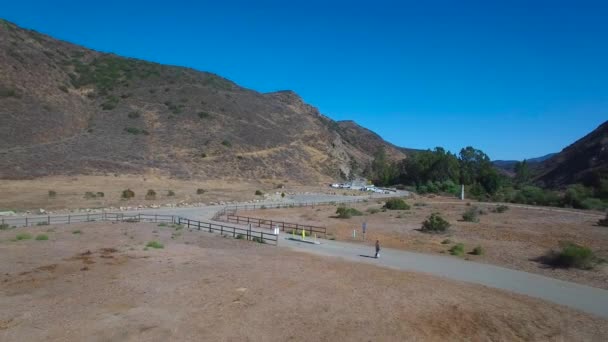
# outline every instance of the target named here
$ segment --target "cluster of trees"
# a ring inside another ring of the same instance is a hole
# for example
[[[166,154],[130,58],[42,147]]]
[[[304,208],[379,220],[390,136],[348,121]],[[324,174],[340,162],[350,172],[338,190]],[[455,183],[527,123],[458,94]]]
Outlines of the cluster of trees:
[[[460,185],[464,184],[468,196],[476,199],[527,204],[569,207],[584,209],[603,209],[608,208],[608,178],[603,178],[599,180],[597,185],[585,186],[580,184],[572,185],[561,191],[540,188],[532,183],[534,172],[525,160],[516,164],[514,169],[515,175],[511,177],[499,172],[494,166],[489,158],[483,151],[470,147],[463,148],[458,154],[453,154],[438,146],[433,150],[422,151],[414,153],[406,159],[398,162],[391,162],[383,149],[378,150],[372,163],[363,170],[363,174],[377,185],[383,186],[400,185],[412,187],[419,193],[435,193],[452,194],[456,196],[460,195]]]

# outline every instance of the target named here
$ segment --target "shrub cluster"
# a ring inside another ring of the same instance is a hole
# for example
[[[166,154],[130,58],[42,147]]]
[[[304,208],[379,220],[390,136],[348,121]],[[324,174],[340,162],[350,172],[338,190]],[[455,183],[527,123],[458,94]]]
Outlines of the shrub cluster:
[[[463,220],[466,222],[479,222],[479,210],[477,207],[473,206],[474,207],[470,207],[462,216]]]
[[[410,206],[402,199],[390,199],[385,202],[384,208],[391,210],[409,210]]]
[[[463,256],[464,254],[464,245],[461,243],[459,243],[455,245],[449,250],[451,255],[458,256]]]
[[[255,195],[260,196],[264,195],[262,194],[264,193],[260,190],[256,190],[255,193]]]
[[[135,195],[135,194],[132,190],[128,189],[125,190],[124,189],[121,195],[121,198],[126,199],[130,199],[134,197]]]
[[[364,214],[355,208],[340,207],[336,209],[336,213],[338,218],[347,219],[352,217],[353,216],[360,216]]]
[[[422,224],[421,231],[431,233],[442,233],[448,230],[450,223],[446,220],[438,213],[432,213]]]
[[[503,205],[497,205],[492,211],[495,213],[503,213],[509,210],[510,209],[509,206]]]
[[[152,200],[156,198],[156,192],[154,191],[155,190],[149,189],[146,194],[145,199],[148,200]]]
[[[599,226],[608,227],[608,212],[605,219],[600,219],[598,222],[598,224]]]
[[[123,130],[126,132],[130,134],[137,135],[141,134],[145,135],[149,135],[149,132],[143,129],[141,129],[133,127],[127,127]]]
[[[48,193],[49,198],[55,198],[57,194],[57,192],[53,190],[49,190]]]
[[[590,248],[570,242],[561,243],[561,250],[557,251],[550,251],[544,258],[544,262],[554,267],[565,268],[592,269],[600,260],[600,259],[596,257],[594,253]]]

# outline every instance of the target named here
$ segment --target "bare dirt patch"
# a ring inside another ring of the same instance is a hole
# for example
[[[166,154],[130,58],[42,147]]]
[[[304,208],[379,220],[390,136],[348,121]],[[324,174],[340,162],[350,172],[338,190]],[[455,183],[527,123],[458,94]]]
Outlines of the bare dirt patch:
[[[493,264],[593,286],[608,289],[608,264],[602,263],[592,270],[564,269],[555,269],[538,262],[538,258],[552,249],[558,249],[561,241],[569,241],[592,248],[599,257],[608,260],[608,229],[596,225],[597,219],[588,212],[562,210],[553,211],[526,209],[513,206],[504,213],[491,212],[497,205],[476,203],[470,204],[484,210],[486,214],[480,215],[478,223],[462,221],[462,214],[471,207],[466,204],[439,198],[419,198],[407,201],[411,206],[411,210],[393,210],[381,211],[384,202],[369,201],[371,202],[351,205],[366,214],[362,216],[355,216],[349,219],[335,218],[336,206],[327,206],[263,210],[240,212],[241,215],[328,227],[329,236],[339,240],[370,244],[378,238],[384,247],[429,253],[447,253],[450,248],[459,242],[465,245],[465,258],[476,261]],[[447,234],[428,234],[420,232],[421,224],[432,212],[438,212],[452,224]],[[362,222],[367,222],[367,241],[362,241]],[[472,251],[477,245],[483,248],[483,255],[472,255]],[[353,230],[357,230],[357,237],[353,239]]]
[[[604,340],[608,334],[608,322],[570,309],[506,292],[414,273],[403,272],[289,251],[285,249],[185,230],[181,236],[172,238],[173,228],[140,223],[134,224],[89,223],[56,228],[48,241],[10,241],[14,231],[0,231],[0,284],[0,341],[117,340],[148,341],[184,340],[240,340],[273,341],[298,340],[320,341],[419,340]],[[152,240],[161,242],[165,248],[144,250],[146,243]],[[120,263],[108,262],[103,255],[125,260]],[[24,230],[34,234],[44,229],[32,227]],[[74,228],[81,230],[81,235],[70,234]]]

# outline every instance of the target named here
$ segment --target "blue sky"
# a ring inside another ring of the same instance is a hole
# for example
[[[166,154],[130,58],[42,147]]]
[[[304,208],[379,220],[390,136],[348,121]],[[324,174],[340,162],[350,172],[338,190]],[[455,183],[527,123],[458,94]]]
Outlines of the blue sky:
[[[2,3],[0,17],[50,35],[98,50],[170,64],[187,66],[219,74],[247,87],[263,92],[286,89],[294,90],[323,113],[337,120],[351,119],[373,130],[397,145],[414,148],[444,147],[455,152],[468,144],[482,149],[494,159],[524,159],[558,151],[591,131],[608,118],[608,1],[329,1],[170,1],[111,1],[102,2],[68,1],[15,1]]]

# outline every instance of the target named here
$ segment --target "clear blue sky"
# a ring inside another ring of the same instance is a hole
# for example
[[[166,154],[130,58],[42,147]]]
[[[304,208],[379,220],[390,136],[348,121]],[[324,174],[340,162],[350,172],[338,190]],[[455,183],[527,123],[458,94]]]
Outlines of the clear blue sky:
[[[0,17],[47,34],[98,50],[170,64],[187,66],[219,74],[247,87],[264,92],[291,88],[325,114],[335,119],[352,119],[398,145],[415,148],[442,146],[456,152],[463,146],[472,145],[485,151],[494,159],[522,159],[556,152],[591,131],[608,118],[608,1],[389,1],[254,1],[166,1],[122,1],[5,1],[0,8]]]

